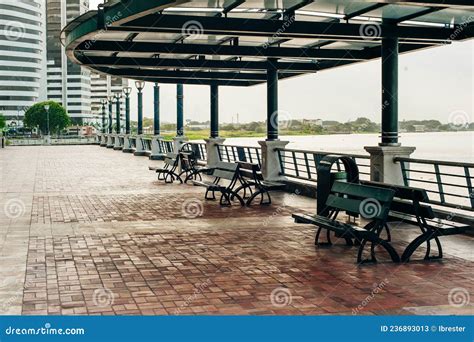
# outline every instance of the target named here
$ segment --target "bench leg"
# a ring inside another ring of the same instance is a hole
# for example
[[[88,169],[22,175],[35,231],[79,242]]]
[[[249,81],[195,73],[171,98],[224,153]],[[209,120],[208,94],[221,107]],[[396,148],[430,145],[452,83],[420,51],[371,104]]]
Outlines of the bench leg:
[[[247,205],[251,205],[252,201],[259,195],[261,196],[260,205],[269,205],[272,203],[270,195],[268,191],[266,190],[259,189],[259,190],[253,193],[251,197],[247,200]],[[267,201],[265,201],[265,194],[267,197]]]
[[[205,195],[205,199],[208,200],[216,200],[215,193],[214,191],[211,191],[212,195],[212,197],[209,197],[208,195],[210,191],[211,190],[207,189]]]
[[[393,247],[389,242],[385,240],[380,238],[378,234],[373,231],[368,231],[366,236],[363,238],[359,247],[357,258],[357,262],[361,264],[371,262],[375,263],[377,260],[375,256],[375,247],[380,245],[387,251],[391,258],[393,262],[398,263],[400,262],[400,257],[396,251]],[[371,259],[362,259],[363,252],[368,241],[371,243]],[[380,230],[375,230],[379,233],[380,233]]]
[[[326,242],[320,242],[319,240],[321,232],[323,228],[319,227],[318,228],[315,239],[315,245],[322,246],[331,246],[332,244],[332,243],[329,230],[326,230]]]
[[[411,242],[406,248],[403,253],[401,258],[402,262],[408,262],[413,253],[424,243],[427,242],[427,251],[424,258],[426,260],[440,259],[443,257],[443,253],[441,244],[437,235],[434,231],[428,230],[420,235]],[[433,238],[436,243],[438,250],[438,255],[434,256],[430,256],[430,249],[428,249],[429,243]]]
[[[386,241],[391,242],[391,234],[390,229],[388,225],[389,224],[385,224],[386,235],[387,235]]]

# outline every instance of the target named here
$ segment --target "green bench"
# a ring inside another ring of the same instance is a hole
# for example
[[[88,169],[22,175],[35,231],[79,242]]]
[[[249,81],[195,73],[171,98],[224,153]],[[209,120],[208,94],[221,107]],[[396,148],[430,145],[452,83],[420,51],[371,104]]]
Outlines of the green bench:
[[[328,236],[331,231],[351,245],[353,240],[360,246],[357,255],[357,263],[376,262],[375,249],[378,246],[383,247],[389,254],[393,262],[400,262],[400,257],[388,240],[379,237],[385,226],[388,218],[390,206],[394,196],[395,190],[377,187],[336,181],[333,185],[325,204],[328,212],[328,216],[297,214],[292,215],[296,223],[312,224],[317,226],[318,229],[315,240],[315,244],[319,244],[319,237],[322,229],[327,230]],[[369,221],[364,227],[360,227],[354,224],[337,221],[336,218],[342,210],[353,216],[360,215]],[[364,250],[368,243],[370,243],[370,259],[363,259]]]
[[[429,204],[429,198],[426,190],[419,188],[404,186],[400,186],[374,182],[363,182],[363,184],[395,190],[395,197],[391,204],[389,213],[388,222],[399,222],[417,226],[421,229],[421,234],[414,239],[405,249],[401,257],[402,262],[408,262],[413,253],[422,245],[426,243],[426,247],[425,260],[434,259],[441,259],[443,256],[442,246],[439,237],[465,233],[471,226],[444,219],[437,218],[432,208]],[[431,241],[434,240],[438,251],[437,255],[431,255]]]
[[[175,179],[176,179],[183,183],[181,176],[177,174],[178,166],[179,168],[180,156],[177,154],[171,153],[167,153],[164,159],[164,167],[149,167],[149,170],[155,171],[158,175],[158,180],[163,180],[167,183],[173,183]]]
[[[274,191],[283,190],[286,186],[284,183],[268,181],[264,180],[262,172],[260,167],[258,164],[245,162],[238,162],[241,178],[244,183],[235,190],[237,192],[244,191],[243,198],[246,199],[247,197],[247,189],[251,193],[246,202],[246,205],[251,205],[252,202],[256,197],[261,196],[260,205],[267,205],[271,204],[270,191]],[[254,190],[251,190],[253,186]]]
[[[245,204],[243,198],[234,190],[237,185],[242,182],[239,171],[239,164],[224,162],[218,162],[216,166],[210,170],[210,176],[214,178],[212,181],[202,180],[194,180],[193,185],[206,187],[205,200],[216,200],[215,193],[216,191],[221,193],[220,205],[225,206],[230,206],[235,198],[239,200],[240,203],[243,207]],[[208,196],[211,192],[212,197]]]

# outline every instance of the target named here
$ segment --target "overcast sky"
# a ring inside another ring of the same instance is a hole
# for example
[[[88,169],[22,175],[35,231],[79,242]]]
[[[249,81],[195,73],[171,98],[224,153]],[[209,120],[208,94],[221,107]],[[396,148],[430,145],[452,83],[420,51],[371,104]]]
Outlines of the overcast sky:
[[[474,68],[474,41],[464,42],[402,55],[399,60],[399,119],[436,119],[442,122],[448,122],[453,113],[463,113],[471,123],[473,118]],[[288,113],[292,119],[307,118],[344,121],[352,120],[360,116],[364,116],[379,122],[381,107],[381,61],[369,61],[279,82],[279,109]],[[266,115],[266,91],[264,85],[249,87],[220,87],[220,110],[221,122],[235,122],[238,113],[240,122],[263,121]],[[185,119],[204,121],[209,119],[209,86],[185,86],[184,87]],[[176,113],[176,85],[161,85],[161,113],[163,121],[174,122]],[[144,92],[144,116],[153,117],[153,85],[148,83]],[[131,108],[136,108],[136,96],[132,96]],[[96,8],[99,0],[91,0],[91,8]],[[136,110],[132,110],[132,121],[136,116]]]

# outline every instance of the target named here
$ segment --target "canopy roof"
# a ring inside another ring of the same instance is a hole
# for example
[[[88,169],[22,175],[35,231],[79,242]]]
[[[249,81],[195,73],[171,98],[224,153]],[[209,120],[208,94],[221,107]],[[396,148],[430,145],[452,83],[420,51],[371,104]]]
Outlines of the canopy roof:
[[[114,0],[108,2],[97,11],[91,11],[77,18],[64,28],[61,38],[70,59],[97,72],[152,82],[194,84],[212,84],[238,86],[247,86],[265,82],[268,64],[277,65],[280,79],[319,71],[353,63],[379,58],[381,54],[381,42],[383,37],[399,37],[399,48],[401,53],[442,45],[474,37],[474,4],[472,0],[381,0],[377,1],[325,0],[250,0],[178,1],[156,0]]]

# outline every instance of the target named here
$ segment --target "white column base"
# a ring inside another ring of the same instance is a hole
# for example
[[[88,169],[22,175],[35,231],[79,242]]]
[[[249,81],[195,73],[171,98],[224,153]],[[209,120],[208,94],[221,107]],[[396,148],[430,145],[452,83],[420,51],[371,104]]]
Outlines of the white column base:
[[[394,146],[368,146],[363,148],[370,154],[370,167],[371,169],[370,174],[371,181],[380,182],[397,185],[404,185],[403,177],[400,164],[393,161],[394,157],[409,157],[415,151],[416,147]]]
[[[108,135],[106,134],[102,134],[100,144],[101,147],[106,147],[107,145]]]
[[[106,147],[109,148],[113,148],[114,146],[114,144],[115,138],[113,134],[108,134],[107,138],[107,142]]]
[[[162,151],[161,146],[159,143],[160,140],[163,140],[163,137],[158,135],[159,136],[156,136],[152,137],[152,144],[151,142],[152,149],[150,157],[149,156],[150,160],[163,160],[166,155],[166,151]]]
[[[141,135],[136,137],[136,148],[134,154],[134,156],[148,156],[149,154],[144,147],[143,138]]]
[[[115,136],[114,146],[113,149],[116,150],[122,150],[123,148],[123,146],[121,142],[120,136],[121,135],[117,134]]]
[[[221,138],[217,137],[219,138],[212,138],[204,139],[206,143],[207,159],[207,167],[215,167],[220,160],[218,152],[218,145],[224,144],[225,138]]]
[[[122,152],[127,153],[133,153],[135,152],[135,148],[131,146],[130,135],[125,135],[124,138],[124,145],[122,151]]]
[[[280,174],[282,170],[280,164],[277,151],[274,149],[280,148],[284,148],[290,141],[270,140],[262,141],[257,142],[261,145],[262,151],[262,174],[265,180],[274,181],[283,180],[286,178]]]

